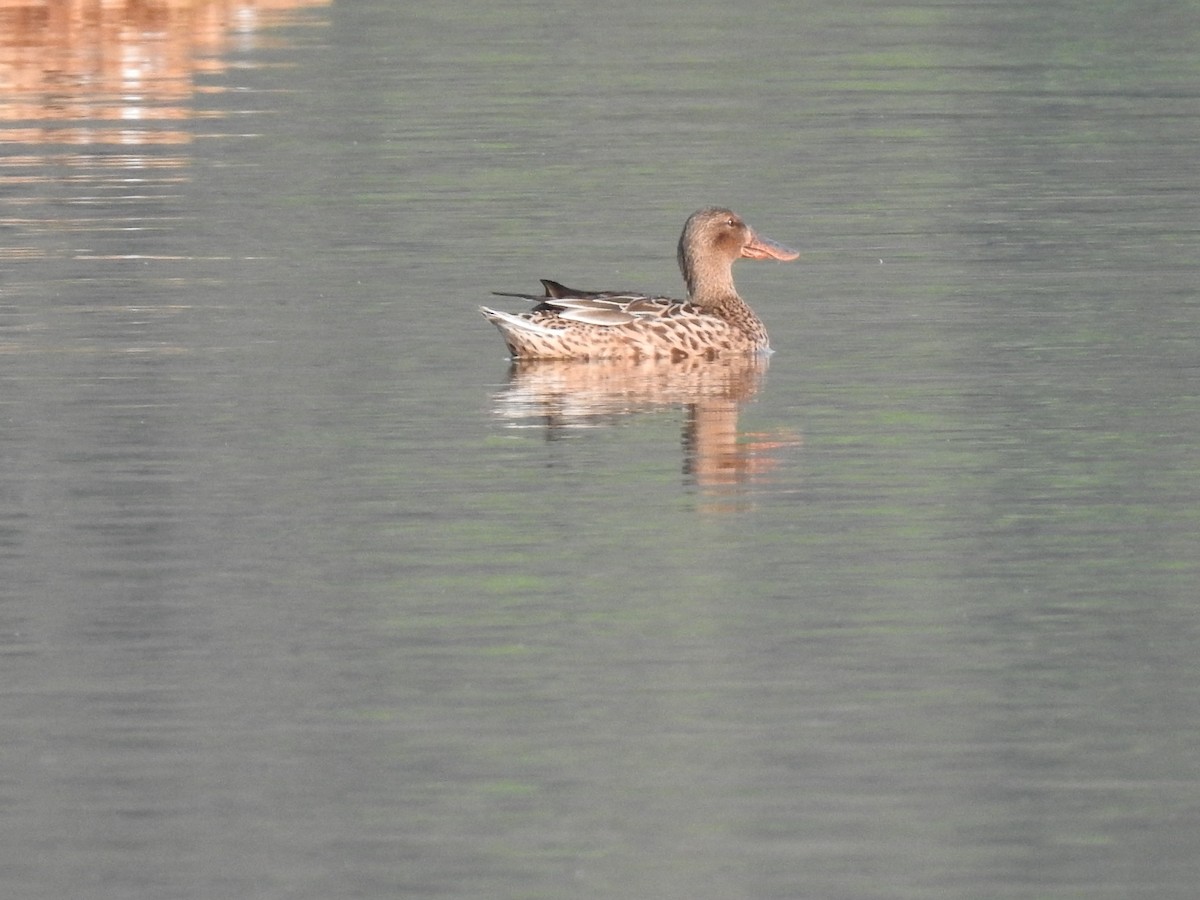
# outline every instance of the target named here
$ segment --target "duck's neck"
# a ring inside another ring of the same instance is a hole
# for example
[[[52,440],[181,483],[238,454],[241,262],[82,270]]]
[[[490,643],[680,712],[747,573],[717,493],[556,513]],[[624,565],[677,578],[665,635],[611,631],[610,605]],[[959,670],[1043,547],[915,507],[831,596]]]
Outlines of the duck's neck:
[[[691,249],[681,244],[678,255],[680,269],[686,283],[689,301],[706,308],[719,305],[724,300],[738,298],[732,275],[732,260],[726,258],[694,254]]]
[[[687,288],[689,301],[700,307],[707,313],[721,318],[745,332],[757,344],[767,347],[767,336],[764,324],[749,306],[738,296],[732,277],[732,259],[693,254],[681,241],[678,251],[678,260]]]

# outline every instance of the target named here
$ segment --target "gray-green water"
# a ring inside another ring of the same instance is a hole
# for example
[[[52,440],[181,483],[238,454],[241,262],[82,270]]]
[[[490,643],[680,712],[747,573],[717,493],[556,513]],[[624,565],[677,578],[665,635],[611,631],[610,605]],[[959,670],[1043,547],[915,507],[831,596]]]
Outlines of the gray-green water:
[[[366,0],[295,12],[283,27],[242,22],[179,96],[153,103],[124,140],[55,132],[122,122],[103,99],[67,117],[59,97],[5,89],[0,184],[0,883],[16,898],[648,897],[663,898],[1192,898],[1200,879],[1200,341],[1199,23],[1194,4],[974,3],[398,4]],[[533,290],[542,276],[586,287],[678,292],[673,243],[688,212],[720,202],[805,255],[792,265],[739,263],[738,286],[767,322],[776,351],[766,372],[509,371],[500,337],[475,311],[492,290]]]

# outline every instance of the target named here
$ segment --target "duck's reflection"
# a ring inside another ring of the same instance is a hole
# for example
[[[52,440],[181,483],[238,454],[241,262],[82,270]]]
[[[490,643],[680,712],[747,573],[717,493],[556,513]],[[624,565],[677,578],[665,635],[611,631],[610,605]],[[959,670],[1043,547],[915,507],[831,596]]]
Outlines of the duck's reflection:
[[[674,408],[683,409],[682,470],[686,478],[711,498],[733,501],[742,495],[744,487],[766,476],[778,463],[781,449],[801,445],[799,434],[753,434],[738,430],[741,408],[759,391],[767,369],[766,356],[711,360],[653,361],[594,361],[518,360],[513,363],[506,389],[496,395],[496,412],[510,427],[541,428],[551,441],[574,429],[610,425],[632,414]]]

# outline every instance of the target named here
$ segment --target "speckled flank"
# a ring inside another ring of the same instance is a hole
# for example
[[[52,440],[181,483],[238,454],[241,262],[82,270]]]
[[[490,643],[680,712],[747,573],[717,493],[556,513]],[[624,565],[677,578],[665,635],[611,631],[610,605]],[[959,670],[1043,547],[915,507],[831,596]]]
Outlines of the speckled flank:
[[[708,358],[770,351],[765,325],[734,289],[731,268],[738,257],[786,260],[797,258],[796,252],[758,237],[737,215],[726,209],[706,208],[690,216],[679,242],[678,260],[690,294],[688,302],[637,294],[575,290],[555,282],[543,280],[544,296],[513,295],[537,302],[533,309],[517,315],[484,307],[481,312],[500,329],[512,357],[523,359],[671,359]]]
[[[763,352],[769,349],[765,330],[753,313],[736,324],[714,315],[703,313],[695,306],[675,304],[675,310],[649,319],[639,317],[625,324],[602,325],[566,320],[552,310],[515,316],[484,308],[484,313],[500,330],[512,356],[517,358],[566,359],[668,358],[679,359],[694,357],[714,358],[725,355]]]

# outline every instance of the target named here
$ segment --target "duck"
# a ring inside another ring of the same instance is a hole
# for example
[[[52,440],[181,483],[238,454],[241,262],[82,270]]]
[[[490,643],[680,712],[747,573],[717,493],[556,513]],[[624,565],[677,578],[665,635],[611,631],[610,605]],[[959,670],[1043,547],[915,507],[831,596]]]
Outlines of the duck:
[[[522,298],[536,303],[528,312],[512,313],[481,306],[481,313],[498,328],[513,359],[577,360],[712,359],[736,355],[769,354],[771,350],[765,325],[737,292],[732,277],[732,264],[740,258],[786,261],[797,259],[799,252],[758,235],[738,214],[724,207],[708,207],[695,211],[686,221],[678,243],[677,259],[687,290],[686,299],[616,291],[590,291],[570,288],[558,282],[542,278],[543,295],[493,292],[498,296]]]

